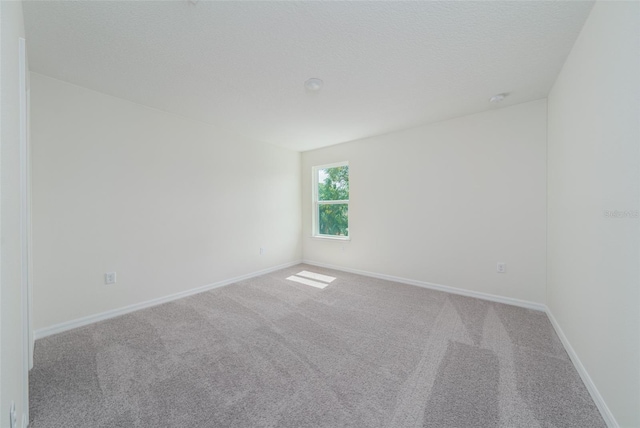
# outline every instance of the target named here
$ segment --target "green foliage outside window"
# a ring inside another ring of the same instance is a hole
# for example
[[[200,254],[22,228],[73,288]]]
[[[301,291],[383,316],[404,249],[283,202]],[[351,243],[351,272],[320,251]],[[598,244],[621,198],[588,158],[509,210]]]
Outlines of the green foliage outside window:
[[[318,233],[322,235],[348,236],[348,203],[335,203],[337,201],[343,201],[348,202],[349,198],[349,167],[347,165],[337,167],[318,170]],[[334,201],[330,204],[323,204],[322,201]]]

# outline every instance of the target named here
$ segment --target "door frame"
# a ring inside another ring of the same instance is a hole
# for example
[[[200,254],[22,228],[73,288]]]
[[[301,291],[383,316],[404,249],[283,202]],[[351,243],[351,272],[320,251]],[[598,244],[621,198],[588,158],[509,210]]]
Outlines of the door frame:
[[[19,77],[20,139],[19,143],[20,161],[20,224],[21,260],[21,293],[22,335],[22,352],[23,414],[22,427],[26,428],[29,420],[29,371],[33,364],[33,346],[32,311],[31,250],[31,206],[29,124],[29,81],[26,44],[26,40],[22,36],[19,40]]]

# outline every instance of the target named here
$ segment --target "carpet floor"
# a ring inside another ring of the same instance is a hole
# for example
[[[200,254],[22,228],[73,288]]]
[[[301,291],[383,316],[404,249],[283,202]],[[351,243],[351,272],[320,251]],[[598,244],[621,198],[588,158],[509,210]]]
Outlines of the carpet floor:
[[[300,265],[36,341],[34,368],[30,375],[31,428],[116,427],[180,428],[185,427],[323,427],[456,428],[479,427],[576,428],[606,427],[604,422],[545,314],[536,311],[305,265]],[[295,275],[304,270],[337,278],[322,289],[328,278],[316,277],[311,285],[287,279],[292,276],[305,283],[309,278]]]

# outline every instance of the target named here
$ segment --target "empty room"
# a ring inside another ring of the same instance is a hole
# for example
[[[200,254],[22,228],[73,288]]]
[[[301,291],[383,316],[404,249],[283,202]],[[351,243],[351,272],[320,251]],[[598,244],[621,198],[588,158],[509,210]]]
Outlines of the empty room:
[[[99,1],[4,1],[0,2],[1,39],[0,264],[0,428],[354,427],[419,428],[640,428],[640,1]]]

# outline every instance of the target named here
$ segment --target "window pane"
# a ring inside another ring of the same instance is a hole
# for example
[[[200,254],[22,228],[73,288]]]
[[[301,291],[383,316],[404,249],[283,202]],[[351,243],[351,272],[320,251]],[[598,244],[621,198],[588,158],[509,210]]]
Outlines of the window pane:
[[[344,236],[348,236],[348,204],[318,204],[318,233],[321,235]]]
[[[347,200],[349,199],[349,167],[347,165],[331,168],[327,168],[318,170],[318,201]]]

